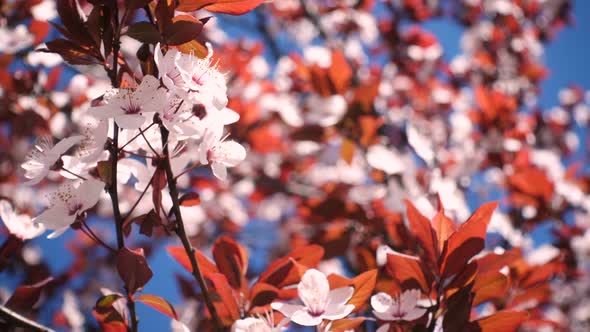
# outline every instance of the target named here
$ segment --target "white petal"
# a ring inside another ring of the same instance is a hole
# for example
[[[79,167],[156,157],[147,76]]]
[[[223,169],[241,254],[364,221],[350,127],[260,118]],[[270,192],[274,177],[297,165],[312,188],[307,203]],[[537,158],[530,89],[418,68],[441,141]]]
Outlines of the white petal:
[[[292,321],[300,325],[307,326],[316,326],[322,323],[322,317],[320,316],[311,316],[307,311],[302,310],[295,312],[291,317],[291,321]]]
[[[423,316],[427,310],[423,308],[415,307],[404,315],[403,320],[410,321],[416,320],[417,319]]]
[[[137,129],[141,127],[144,123],[146,119],[145,118],[144,116],[137,114],[120,114],[115,117],[115,121],[120,128],[127,129]]]
[[[402,172],[404,169],[404,165],[402,160],[399,155],[384,146],[380,145],[374,145],[369,148],[367,154],[367,161],[371,167],[384,171],[388,174],[394,174]]]
[[[347,316],[354,310],[355,306],[351,304],[347,304],[349,305],[339,306],[331,306],[329,305],[326,309],[325,313],[321,316],[322,318],[330,320],[334,320],[341,319]]]
[[[87,210],[93,207],[97,203],[104,188],[104,183],[100,181],[92,179],[89,179],[81,184],[76,191],[76,195],[81,199],[82,205],[81,211]]]
[[[303,310],[305,310],[304,306],[279,302],[275,302],[271,303],[271,308],[280,312],[287,317],[289,317],[293,316],[295,312]]]
[[[211,165],[211,170],[212,168],[213,173],[218,179],[222,180],[226,180],[227,176],[227,170],[226,166],[222,164],[217,162],[213,162]]]
[[[65,226],[65,227],[58,229],[53,232],[46,237],[49,239],[53,239],[58,237],[68,230],[69,228],[69,226]]]
[[[73,136],[66,138],[65,138],[60,141],[53,147],[52,152],[54,152],[60,155],[64,153],[73,146],[80,143],[82,141],[83,137],[84,136],[78,135],[77,136]]]
[[[403,312],[407,312],[411,310],[415,307],[417,302],[420,298],[421,292],[419,289],[410,289],[412,290],[407,290],[403,292],[400,296],[400,301],[399,299],[400,305],[400,311]]]
[[[354,292],[354,288],[352,287],[340,287],[342,288],[335,289],[330,291],[328,297],[328,304],[339,305],[340,305],[344,304],[348,302],[352,296]]]
[[[301,281],[298,285],[298,295],[305,305],[312,310],[322,310],[324,309],[328,299],[328,295],[330,291],[328,281],[325,275],[321,272],[315,269],[309,269],[303,274]]]
[[[391,296],[383,292],[381,292],[377,294],[372,296],[370,301],[371,305],[375,312],[383,313],[388,311],[391,307],[393,302]]]
[[[241,162],[246,158],[246,151],[244,147],[238,143],[234,141],[225,141],[220,144],[219,148],[222,152],[224,158],[218,161],[226,165],[231,167],[235,166]]]
[[[223,122],[224,125],[228,125],[236,122],[240,120],[240,115],[236,112],[226,107],[220,111]]]

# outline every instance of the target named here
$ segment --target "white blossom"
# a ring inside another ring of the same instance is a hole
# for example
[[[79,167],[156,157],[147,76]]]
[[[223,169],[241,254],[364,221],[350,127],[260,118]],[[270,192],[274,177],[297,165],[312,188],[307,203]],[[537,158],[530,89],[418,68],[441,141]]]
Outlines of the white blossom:
[[[138,129],[143,125],[148,115],[157,111],[163,99],[166,97],[164,89],[160,89],[160,81],[152,76],[146,75],[137,89],[123,89],[115,90],[113,96],[105,100],[106,104],[90,108],[88,112],[92,115],[99,119],[108,119],[113,118],[119,127],[126,129]]]
[[[34,238],[44,232],[44,228],[43,226],[32,222],[31,217],[25,214],[18,214],[7,200],[0,200],[0,217],[8,229],[11,234],[23,240]]]
[[[81,142],[83,136],[71,136],[73,137],[66,138],[54,145],[50,137],[41,137],[36,144],[32,151],[28,154],[25,162],[20,166],[26,171],[25,176],[26,178],[31,179],[25,184],[37,184],[44,178],[45,178],[51,169],[65,152],[75,145]]]
[[[371,307],[372,305],[374,315],[378,318],[385,321],[396,321],[401,320],[408,321],[412,321],[417,319],[424,315],[426,309],[417,306],[421,293],[419,289],[414,289],[410,290],[406,290],[398,296],[394,298],[385,293],[381,292],[371,297]]]
[[[62,234],[66,231],[71,224],[75,222],[77,217],[87,210],[93,207],[97,203],[104,188],[104,183],[94,179],[89,179],[77,185],[72,182],[66,183],[59,187],[57,191],[49,197],[50,205],[43,213],[33,219],[33,222],[42,223],[47,229],[56,230],[47,237],[54,238]]]
[[[201,164],[206,165],[210,163],[214,175],[221,180],[225,180],[227,177],[227,171],[226,167],[234,167],[246,158],[246,151],[244,147],[235,141],[226,141],[225,138],[220,138],[210,131],[207,131],[203,140],[199,146],[199,159]]]
[[[315,269],[309,269],[304,274],[298,286],[298,295],[304,305],[275,302],[271,304],[272,308],[279,311],[286,316],[292,321],[300,325],[307,326],[316,326],[322,323],[323,319],[330,320],[334,320],[341,319],[347,316],[354,310],[355,306],[351,304],[346,304],[350,299],[354,292],[354,288],[349,286],[330,290],[329,284],[325,275],[321,272]]]

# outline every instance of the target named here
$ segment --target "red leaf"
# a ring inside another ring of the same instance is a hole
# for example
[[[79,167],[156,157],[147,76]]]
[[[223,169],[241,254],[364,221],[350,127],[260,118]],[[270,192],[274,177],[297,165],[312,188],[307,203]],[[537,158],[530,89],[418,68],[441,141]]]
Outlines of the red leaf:
[[[443,206],[439,196],[439,209],[437,213],[433,218],[431,223],[433,228],[435,232],[438,245],[438,250],[440,254],[443,250],[446,242],[453,232],[454,233],[456,231],[456,227],[453,221],[445,215]]]
[[[192,273],[192,266],[189,258],[183,246],[169,246],[165,248],[173,258],[178,262],[187,270]],[[198,251],[194,250],[196,260],[200,270],[203,274],[212,273],[218,273],[219,271],[214,263],[209,260],[208,258]]]
[[[476,306],[487,301],[494,299],[499,299],[504,298],[508,289],[509,285],[509,281],[508,277],[503,274],[499,272],[492,272],[494,273],[479,274],[476,279],[473,289],[475,296],[474,300],[473,305]]]
[[[499,311],[489,316],[477,320],[469,324],[469,331],[474,331],[489,332],[500,331],[507,332],[516,331],[523,322],[528,319],[529,315],[526,311]]]
[[[228,236],[222,236],[215,241],[212,250],[213,257],[220,272],[226,276],[230,285],[237,290],[241,289],[247,291],[248,287],[246,278],[245,277],[248,265],[248,255],[246,250]]]
[[[121,295],[117,294],[111,294],[100,297],[97,301],[93,310],[93,315],[99,323],[102,331],[111,332],[127,332],[127,326],[125,318],[114,308],[113,303],[122,297]]]
[[[142,294],[134,299],[151,307],[173,319],[178,320],[178,317],[175,311],[173,306],[167,301],[159,296],[147,294]]]
[[[195,18],[189,15],[180,15],[173,18],[172,23],[166,26],[164,32],[165,39],[167,40],[170,45],[180,45],[191,41],[197,38],[202,30],[203,26],[203,23]]]
[[[129,26],[128,30],[125,34],[130,37],[144,43],[148,43],[153,44],[157,43],[161,41],[162,37],[156,27],[152,24],[148,22],[142,21],[141,22],[137,22]]]
[[[436,235],[430,224],[430,220],[421,214],[410,201],[404,200],[406,207],[406,211],[411,229],[414,235],[417,239],[421,247],[424,251],[427,260],[433,267],[436,266],[438,258],[438,247]]]
[[[280,288],[289,285],[299,282],[301,275],[292,272],[301,272],[300,267],[312,268],[318,265],[324,253],[324,249],[318,245],[311,245],[293,251],[286,256],[280,259],[275,261],[269,265],[265,272],[262,273],[259,278],[259,282],[265,282]]]
[[[49,24],[46,22],[42,21],[32,20],[29,26],[29,30],[34,36],[35,34],[35,39],[33,43],[35,45],[40,44],[47,35],[49,31]]]
[[[135,293],[138,289],[142,287],[152,278],[153,274],[143,254],[143,249],[131,250],[127,248],[121,248],[118,253],[116,259],[117,268],[119,275],[124,282],[127,289],[130,293]]]
[[[396,279],[400,284],[404,284],[405,288],[413,288],[417,287],[421,288],[423,292],[428,293],[430,283],[428,282],[424,272],[419,258],[399,253],[388,253],[387,258],[387,263],[386,268],[389,274]]]
[[[211,273],[204,276],[210,282],[211,286],[209,290],[212,296],[214,305],[218,314],[221,319],[224,326],[228,326],[232,325],[234,321],[240,318],[240,314],[233,291],[226,278],[222,273]]]
[[[357,312],[362,310],[364,305],[371,296],[376,284],[378,271],[375,269],[363,273],[359,275],[352,279],[352,285],[354,288],[354,294],[348,302],[348,304],[352,304],[356,306],[353,312]]]
[[[276,287],[266,283],[259,282],[254,285],[250,291],[250,307],[264,306],[268,305],[274,300],[278,297],[279,290]]]
[[[483,205],[475,211],[473,215],[463,224],[459,228],[456,232],[451,235],[447,241],[447,245],[444,250],[441,270],[443,277],[448,277],[461,271],[466,266],[468,261],[485,247],[485,240],[486,230],[492,215],[498,204],[497,202],[491,202]]]
[[[152,201],[156,214],[160,214],[161,207],[162,203],[162,190],[166,185],[167,182],[165,170],[159,167],[158,167],[155,172],[153,176],[151,181],[152,191]]]
[[[203,8],[212,12],[223,13],[233,15],[242,15],[252,10],[264,2],[266,0],[180,0],[177,10],[186,12],[195,11]]]
[[[332,63],[328,71],[329,78],[333,84],[336,93],[343,93],[347,89],[352,78],[352,71],[344,55],[341,51],[337,50],[332,52]]]
[[[181,197],[179,200],[181,206],[189,207],[199,205],[200,203],[200,198],[197,192],[189,192]]]
[[[18,286],[15,291],[5,304],[6,307],[12,310],[19,312],[27,312],[33,309],[39,298],[43,289],[47,284],[53,280],[53,278],[49,277],[37,283],[32,285]]]
[[[354,318],[349,318],[341,319],[334,321],[333,322],[330,328],[330,332],[343,332],[347,331],[354,330],[362,324],[367,318],[365,317],[356,317]]]

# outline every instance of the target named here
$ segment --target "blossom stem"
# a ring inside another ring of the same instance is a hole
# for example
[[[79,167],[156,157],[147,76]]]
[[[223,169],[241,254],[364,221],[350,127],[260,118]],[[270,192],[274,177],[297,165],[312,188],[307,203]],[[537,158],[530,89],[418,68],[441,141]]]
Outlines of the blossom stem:
[[[116,122],[114,124],[114,131],[112,143],[110,151],[111,153],[111,174],[110,183],[108,187],[108,191],[111,198],[115,222],[117,241],[117,246],[119,250],[125,248],[123,229],[123,221],[120,210],[118,193],[117,188],[117,170],[119,151],[118,143],[119,133],[119,128]],[[106,69],[109,75],[112,84],[114,88],[119,88],[120,84],[118,72],[118,62],[120,47],[120,39],[121,25],[118,18],[118,5],[115,5],[113,12],[114,20],[113,53],[113,64],[111,69]],[[124,287],[126,292],[127,302],[131,324],[128,328],[131,332],[138,332],[138,323],[134,301],[128,288]],[[127,16],[127,9],[123,15]]]
[[[80,222],[82,226],[81,230],[88,236],[97,243],[102,246],[106,249],[112,252],[116,252],[116,250],[107,244],[98,237],[96,233],[95,234],[89,226],[85,221]]]
[[[46,332],[52,332],[56,331],[50,328],[33,321],[9,309],[2,305],[0,305],[0,317],[12,327],[21,327],[27,331]]]
[[[143,131],[140,132],[141,135],[144,139],[148,146],[157,158],[160,158],[160,156],[156,150],[154,149],[145,135]]]
[[[192,269],[192,273],[199,285],[206,305],[213,319],[217,331],[224,331],[220,318],[217,312],[202,273],[201,272],[195,256],[195,250],[192,246],[185,231],[182,216],[180,209],[179,194],[176,185],[176,180],[173,174],[170,162],[170,158],[167,144],[168,140],[169,132],[164,126],[160,126],[161,136],[164,156],[163,161],[167,179],[169,192],[173,203],[172,209],[176,219],[176,225],[175,232],[180,239],[190,261]]]
[[[155,121],[153,124],[152,122],[149,126],[142,130],[143,129],[139,128],[140,133],[137,134],[122,146],[118,149],[122,150],[128,145],[134,141],[136,139],[143,134],[143,132],[147,131],[149,129],[154,125],[155,125]]]
[[[67,169],[62,166],[61,169],[62,170],[82,180],[86,181],[87,179],[84,177],[71,171]]]
[[[188,167],[179,174],[174,177],[174,180],[176,180],[180,177],[186,174],[194,169],[202,165],[198,162],[196,162],[196,163]]]
[[[149,182],[145,188],[142,192],[140,196],[135,202],[131,209],[127,213],[123,219],[125,221],[129,218],[135,209],[143,198],[147,191],[151,185],[155,175],[156,175],[156,172],[154,172]]]

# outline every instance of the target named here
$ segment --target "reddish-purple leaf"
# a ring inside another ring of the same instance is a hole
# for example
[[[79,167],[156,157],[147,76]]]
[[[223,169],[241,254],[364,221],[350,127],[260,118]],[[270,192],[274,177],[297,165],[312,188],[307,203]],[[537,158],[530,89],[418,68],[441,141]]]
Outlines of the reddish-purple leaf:
[[[475,211],[473,215],[463,224],[459,228],[459,229],[448,238],[447,245],[444,250],[442,265],[441,270],[443,277],[448,277],[461,271],[466,266],[468,261],[485,247],[485,238],[487,227],[491,219],[492,215],[498,204],[497,202],[491,202],[483,205]]]
[[[406,207],[406,211],[411,230],[414,235],[417,239],[420,246],[424,251],[424,255],[431,267],[435,267],[437,263],[439,253],[438,252],[438,245],[436,235],[431,226],[430,220],[421,214],[410,201],[404,200]]]
[[[174,308],[170,303],[161,297],[154,295],[146,294],[142,294],[135,298],[135,300],[143,303],[151,307],[173,319],[178,320],[178,317]]]
[[[189,258],[183,246],[169,246],[165,248],[173,258],[178,262],[187,270],[192,273],[192,266]],[[194,251],[197,263],[200,269],[203,274],[212,273],[218,273],[219,271],[216,265],[212,262],[204,255],[196,250]]]
[[[152,278],[153,274],[151,269],[147,263],[143,253],[143,249],[131,250],[127,248],[121,248],[117,254],[116,263],[118,272],[121,278],[124,282],[127,289],[130,293],[135,293],[138,289],[142,287]]]
[[[5,304],[6,307],[12,310],[19,312],[27,312],[33,309],[33,307],[38,300],[44,287],[54,279],[50,277],[32,285],[18,286],[15,291]]]
[[[247,291],[248,288],[245,276],[248,265],[248,255],[247,251],[232,239],[226,236],[222,236],[215,241],[212,250],[213,257],[220,272],[225,275],[229,283],[234,289]]]

